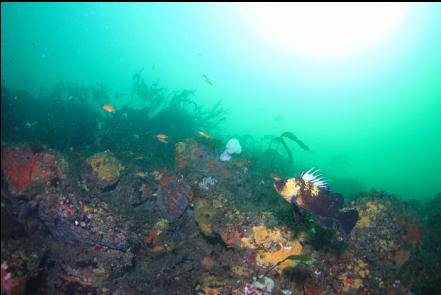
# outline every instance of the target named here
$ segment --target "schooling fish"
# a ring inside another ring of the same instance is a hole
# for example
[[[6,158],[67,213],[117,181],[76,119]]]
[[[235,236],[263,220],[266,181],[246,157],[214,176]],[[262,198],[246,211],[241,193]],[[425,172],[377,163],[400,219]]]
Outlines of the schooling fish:
[[[274,121],[280,121],[284,119],[284,117],[280,115],[274,117]]]
[[[198,133],[203,137],[207,138],[208,139],[212,137],[206,132],[202,130],[199,130]]]
[[[115,113],[116,111],[114,107],[110,105],[106,104],[105,103],[102,107],[106,112]]]
[[[143,178],[148,176],[148,173],[144,172],[137,172],[136,175],[138,177]]]
[[[210,85],[213,86],[213,83],[206,75],[202,75],[203,80]]]
[[[157,134],[156,136],[159,141],[163,143],[168,143],[168,136],[164,134]]]
[[[319,224],[323,227],[329,229],[336,226],[346,234],[350,233],[357,222],[359,215],[357,210],[353,208],[343,208],[344,200],[341,194],[333,193],[328,189],[325,181],[316,174],[318,172],[311,169],[306,172],[301,173],[299,177],[282,180],[275,180],[274,187],[281,197],[293,205],[293,214],[296,221],[300,220],[304,216],[307,211],[311,212],[316,218]]]

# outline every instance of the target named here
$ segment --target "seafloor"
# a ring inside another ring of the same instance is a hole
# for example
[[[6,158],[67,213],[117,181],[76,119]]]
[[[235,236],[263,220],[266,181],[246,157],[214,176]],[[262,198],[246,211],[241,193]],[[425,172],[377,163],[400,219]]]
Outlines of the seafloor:
[[[197,135],[194,128],[204,116],[186,111],[187,103],[169,105],[150,117],[140,115],[142,111],[126,108],[123,114],[105,114],[96,125],[95,115],[82,104],[75,104],[71,97],[50,103],[42,99],[34,100],[24,92],[14,92],[2,87],[1,212],[1,294],[306,294],[441,294],[441,194],[428,202],[403,201],[382,191],[368,191],[355,196],[345,204],[358,209],[360,217],[353,231],[347,237],[336,230],[325,230],[315,224],[311,218],[294,223],[290,206],[275,193],[272,183],[274,173],[283,173],[274,166],[284,165],[280,159],[272,159],[270,165],[261,162],[265,152],[242,153],[227,161],[218,160],[225,143]],[[160,128],[165,123],[170,142],[159,142],[154,135]],[[61,96],[59,89],[53,96]],[[149,133],[149,140],[142,138]]]

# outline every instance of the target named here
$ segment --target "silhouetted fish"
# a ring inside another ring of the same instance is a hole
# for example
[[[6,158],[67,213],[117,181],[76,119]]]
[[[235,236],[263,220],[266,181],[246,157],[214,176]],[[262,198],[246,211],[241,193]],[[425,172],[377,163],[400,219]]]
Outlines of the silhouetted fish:
[[[285,118],[281,115],[276,116],[274,117],[274,121],[280,121],[284,119]]]
[[[358,220],[359,215],[357,210],[353,208],[343,208],[344,200],[341,194],[330,192],[326,185],[326,182],[314,173],[311,168],[309,171],[302,173],[299,177],[282,180],[275,180],[274,185],[277,192],[287,201],[293,204],[293,212],[295,220],[299,220],[305,215],[305,210],[310,212],[316,217],[319,224],[323,227],[328,229],[332,228],[336,225],[347,234],[349,234]]]
[[[202,75],[203,80],[208,84],[211,86],[213,86],[214,83],[205,75]]]

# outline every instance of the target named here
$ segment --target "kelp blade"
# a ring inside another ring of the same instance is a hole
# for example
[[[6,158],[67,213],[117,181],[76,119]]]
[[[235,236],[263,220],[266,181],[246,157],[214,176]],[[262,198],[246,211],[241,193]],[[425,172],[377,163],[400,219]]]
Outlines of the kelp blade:
[[[281,136],[281,138],[284,137],[288,138],[295,142],[304,150],[308,151],[310,150],[308,146],[294,135],[292,132],[286,131],[288,132],[284,132]]]

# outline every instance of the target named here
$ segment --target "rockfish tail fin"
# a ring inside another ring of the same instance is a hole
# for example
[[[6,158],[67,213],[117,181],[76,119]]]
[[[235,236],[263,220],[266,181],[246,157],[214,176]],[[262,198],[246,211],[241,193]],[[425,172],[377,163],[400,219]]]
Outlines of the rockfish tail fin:
[[[357,223],[359,216],[357,209],[351,208],[346,208],[344,209],[339,211],[337,217],[337,219],[339,223],[342,230],[347,234],[349,234]]]

